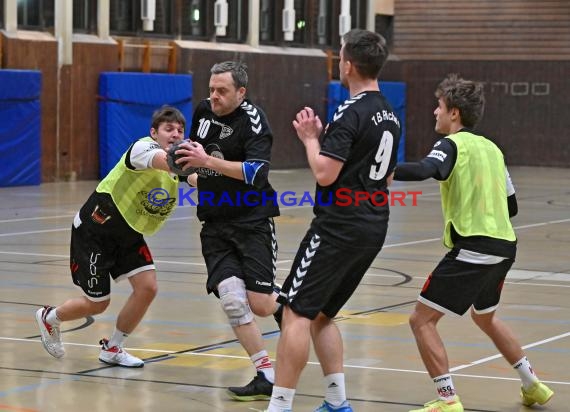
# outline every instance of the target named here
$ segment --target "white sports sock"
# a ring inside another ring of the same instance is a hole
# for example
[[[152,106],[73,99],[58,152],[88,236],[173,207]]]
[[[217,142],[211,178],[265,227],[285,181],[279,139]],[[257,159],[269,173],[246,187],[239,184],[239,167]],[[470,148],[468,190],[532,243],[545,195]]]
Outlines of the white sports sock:
[[[325,392],[325,400],[330,404],[334,406],[340,406],[346,399],[345,381],[345,377],[344,373],[335,373],[324,376]]]
[[[511,366],[518,372],[518,373],[522,382],[524,389],[529,389],[534,383],[538,381],[538,379],[534,372],[532,367],[526,356]]]
[[[55,309],[50,310],[47,315],[46,318],[46,322],[51,325],[57,327],[59,327],[62,321],[57,317],[56,307]]]
[[[439,398],[442,400],[449,401],[453,400],[456,394],[456,392],[452,380],[450,373],[433,378],[434,383],[435,383]]]
[[[114,346],[122,347],[126,338],[130,335],[121,331],[116,328],[115,329],[113,333],[113,334],[109,340],[108,345],[109,348],[116,347]]]
[[[257,371],[263,372],[266,378],[269,382],[274,383],[275,379],[275,373],[267,352],[265,349],[255,354],[250,357]]]
[[[266,412],[277,412],[292,411],[292,406],[293,400],[296,390],[277,386],[274,386],[269,406]]]

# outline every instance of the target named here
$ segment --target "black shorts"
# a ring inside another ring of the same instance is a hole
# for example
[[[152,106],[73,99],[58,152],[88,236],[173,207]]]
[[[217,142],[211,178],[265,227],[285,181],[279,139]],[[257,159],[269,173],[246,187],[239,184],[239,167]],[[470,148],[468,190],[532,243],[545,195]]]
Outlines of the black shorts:
[[[472,305],[477,313],[491,312],[495,310],[499,302],[505,277],[515,260],[511,258],[506,258],[499,263],[486,265],[464,262],[456,259],[458,250],[454,248],[441,261],[429,276],[423,287],[418,300],[423,303],[443,313],[451,313],[459,315],[464,315]]]
[[[309,229],[300,245],[289,275],[284,284],[278,302],[289,306],[295,313],[310,319],[315,319],[320,312],[333,319],[355,291],[361,280],[382,248],[385,235],[379,240],[378,244],[372,247],[360,247],[356,245],[339,246],[316,233],[314,229]]]
[[[243,223],[213,222],[205,222],[200,233],[202,250],[208,273],[207,286],[207,293],[214,293],[218,296],[217,285],[222,281],[233,276],[243,279],[247,290],[269,294],[273,292],[276,270],[277,244],[274,223],[272,217],[255,221]]]
[[[75,217],[71,231],[70,266],[73,282],[82,289],[89,299],[95,301],[102,301],[110,298],[110,278],[118,281],[147,270],[155,269],[153,259],[146,243],[142,235],[134,230],[127,224],[114,205],[109,195],[94,192]]]

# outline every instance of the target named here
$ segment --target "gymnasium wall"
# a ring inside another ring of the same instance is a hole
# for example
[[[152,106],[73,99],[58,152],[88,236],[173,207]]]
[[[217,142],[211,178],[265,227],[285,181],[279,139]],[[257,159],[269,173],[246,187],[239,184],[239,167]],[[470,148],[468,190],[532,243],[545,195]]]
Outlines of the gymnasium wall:
[[[454,61],[409,61],[396,63],[386,68],[396,77],[400,77],[407,84],[407,117],[406,160],[416,160],[426,155],[439,136],[433,131],[435,120],[433,112],[437,105],[434,91],[439,82],[449,73],[458,73],[467,78],[483,82],[486,99],[485,113],[478,129],[494,141],[503,149],[508,163],[513,165],[570,167],[570,137],[569,133],[570,93],[570,61],[528,61],[523,63],[519,61],[480,61],[476,62]]]
[[[59,173],[53,173],[63,179],[97,179],[99,175],[98,108],[98,85],[100,73],[108,71],[117,71],[118,61],[116,45],[112,43],[75,42],[73,47],[74,61],[73,66],[64,66],[61,76],[60,119],[59,148],[58,155],[60,160]]]
[[[487,103],[480,129],[500,144],[510,164],[538,166],[570,166],[570,143],[568,114],[570,110],[570,102],[567,98],[570,88],[570,0],[531,1],[525,0],[498,1],[494,0],[443,0],[428,2],[424,0],[395,0],[393,57],[396,64],[390,68],[407,85],[408,95],[407,123],[408,127],[407,159],[417,159],[425,154],[437,136],[433,133],[435,100],[433,92],[438,83],[447,73],[456,72],[464,77],[484,82]]]
[[[441,0],[434,1],[416,0],[395,0],[394,37],[394,52],[401,60],[444,61],[456,60],[489,61],[511,61],[515,60],[534,61],[551,61],[568,60],[570,56],[570,2],[566,0]]]
[[[49,33],[29,32],[20,31],[15,34],[0,33],[2,46],[0,68],[38,70],[42,73],[41,107],[42,124],[41,128],[42,142],[42,182],[70,179],[96,179],[98,175],[97,87],[100,72],[116,70],[118,66],[117,46],[114,42],[102,43],[94,41],[76,41],[73,48],[74,64],[70,66],[63,66],[58,75],[57,44],[54,37]]]
[[[568,126],[570,82],[570,2],[566,0],[531,1],[523,0],[442,0],[435,2],[420,0],[395,0],[394,45],[391,57],[381,76],[383,80],[403,82],[407,85],[406,160],[416,160],[423,157],[437,137],[433,131],[435,100],[432,92],[446,73],[457,72],[466,77],[485,82],[487,108],[480,128],[504,149],[509,165],[570,166]],[[18,31],[15,35],[0,31],[0,68],[41,70],[42,74],[42,178],[44,182],[62,179],[96,179],[98,175],[97,85],[100,72],[119,70],[119,49],[116,42],[100,43],[95,36],[74,36],[74,64],[57,70],[57,43],[50,33]],[[177,73],[192,73],[194,77],[193,103],[206,96],[210,67],[215,62],[231,59],[245,60],[250,68],[249,97],[266,111],[274,132],[273,167],[303,167],[307,165],[303,149],[290,124],[296,112],[305,105],[313,106],[324,119],[327,107],[327,59],[323,50],[270,47],[254,48],[240,44],[176,41]],[[152,56],[151,72],[166,72],[167,60],[158,54]],[[134,55],[124,58],[129,65],[125,70],[141,70],[138,57]],[[168,45],[171,40],[151,39]]]

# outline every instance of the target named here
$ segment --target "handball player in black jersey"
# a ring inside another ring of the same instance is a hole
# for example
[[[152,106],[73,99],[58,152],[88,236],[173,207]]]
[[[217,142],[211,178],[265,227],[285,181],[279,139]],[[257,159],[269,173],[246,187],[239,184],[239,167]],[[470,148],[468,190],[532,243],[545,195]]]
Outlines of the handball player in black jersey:
[[[400,123],[389,103],[379,90],[378,76],[387,58],[388,52],[384,39],[378,34],[356,28],[344,35],[340,56],[339,71],[342,84],[349,89],[350,98],[338,107],[320,139],[323,124],[312,108],[306,107],[298,113],[292,124],[305,147],[308,162],[317,181],[314,212],[315,216],[299,248],[290,273],[283,286],[278,301],[284,305],[282,328],[277,350],[276,379],[268,411],[291,411],[296,386],[308,358],[311,337],[324,374],[325,399],[317,411],[353,411],[346,398],[343,368],[343,344],[341,335],[333,319],[351,296],[382,247],[386,234],[389,215],[389,206],[378,193],[388,194],[388,187],[396,162],[398,145],[401,132]]]
[[[193,142],[182,144],[176,154],[182,156],[177,164],[196,168],[196,173],[189,176],[189,182],[198,188],[197,216],[203,223],[201,234],[202,251],[208,271],[207,292],[217,295],[236,336],[250,357],[257,373],[253,380],[244,387],[228,387],[228,394],[234,399],[242,401],[269,399],[274,381],[274,371],[254,315],[265,317],[274,314],[278,308],[274,287],[277,246],[273,217],[280,215],[275,192],[269,182],[268,177],[273,136],[267,118],[261,109],[245,97],[248,80],[247,69],[245,63],[228,61],[216,64],[212,67],[209,88],[210,97],[200,102],[193,115],[190,138]]]

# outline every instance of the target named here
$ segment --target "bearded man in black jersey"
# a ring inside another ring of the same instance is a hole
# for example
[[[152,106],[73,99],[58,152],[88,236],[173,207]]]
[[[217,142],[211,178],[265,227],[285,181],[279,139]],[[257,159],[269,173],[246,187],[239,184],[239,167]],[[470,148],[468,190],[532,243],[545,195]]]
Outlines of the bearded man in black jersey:
[[[343,36],[339,67],[341,83],[349,89],[350,98],[338,107],[320,140],[322,123],[311,107],[306,107],[298,113],[292,124],[305,147],[308,162],[317,181],[315,198],[326,200],[329,205],[314,205],[315,216],[299,248],[290,273],[277,300],[284,305],[282,328],[277,350],[276,379],[268,411],[290,411],[300,374],[307,362],[311,337],[324,374],[325,400],[316,411],[353,411],[346,398],[343,368],[343,345],[340,331],[332,320],[352,295],[367,270],[381,249],[386,235],[390,207],[379,194],[387,195],[387,188],[396,163],[398,144],[401,132],[399,122],[387,100],[379,91],[378,76],[387,58],[388,52],[384,39],[376,33],[355,29]]]
[[[228,61],[216,64],[211,68],[209,87],[210,98],[200,102],[193,115],[190,137],[192,142],[182,144],[176,154],[182,157],[176,162],[185,169],[196,167],[196,173],[189,176],[188,181],[199,189],[197,216],[203,223],[201,234],[202,251],[208,271],[207,292],[217,295],[238,340],[247,352],[258,373],[250,383],[242,387],[230,387],[227,392],[232,398],[242,401],[265,399],[270,397],[274,379],[274,370],[253,314],[264,317],[275,313],[278,308],[274,287],[277,246],[273,218],[279,215],[276,194],[268,180],[270,157],[273,137],[267,118],[261,109],[245,98],[248,79],[245,63]]]

